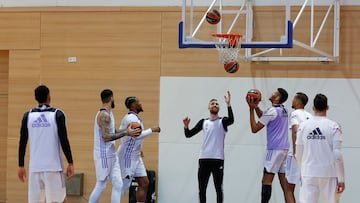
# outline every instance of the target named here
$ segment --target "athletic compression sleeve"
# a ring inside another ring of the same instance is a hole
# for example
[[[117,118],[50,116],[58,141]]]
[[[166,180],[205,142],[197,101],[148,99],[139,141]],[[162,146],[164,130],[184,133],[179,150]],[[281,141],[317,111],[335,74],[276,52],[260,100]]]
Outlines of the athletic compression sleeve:
[[[184,132],[186,137],[189,138],[193,136],[202,130],[202,126],[203,126],[204,119],[201,119],[195,126],[195,127],[190,130],[189,128],[184,128]]]
[[[231,106],[228,106],[228,117],[224,117],[222,120],[223,126],[226,131],[227,131],[227,127],[232,124],[234,123],[234,117],[233,112]]]
[[[19,150],[18,155],[18,165],[19,167],[23,167],[24,165],[24,159],[26,151],[26,147],[28,139],[28,131],[27,124],[28,116],[29,112],[26,112],[23,117],[20,132]]]
[[[59,109],[56,113],[56,118],[58,129],[58,135],[60,140],[61,146],[66,158],[68,163],[73,163],[72,155],[71,150],[70,144],[68,138],[66,124],[65,117],[64,113],[60,110]]]
[[[139,139],[143,139],[152,134],[152,129],[150,128],[147,129],[142,131],[141,134],[136,138]]]
[[[344,165],[343,156],[341,150],[341,141],[339,140],[334,140],[333,143],[333,150],[335,161],[336,173],[338,180],[338,182],[344,182],[345,180],[345,174]]]

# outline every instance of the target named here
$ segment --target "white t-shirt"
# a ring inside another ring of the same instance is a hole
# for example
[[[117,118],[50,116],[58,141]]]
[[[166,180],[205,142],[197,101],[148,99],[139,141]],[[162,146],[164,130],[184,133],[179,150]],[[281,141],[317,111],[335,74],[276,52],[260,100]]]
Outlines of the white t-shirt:
[[[294,125],[298,125],[304,121],[309,119],[313,116],[310,113],[303,109],[295,109],[290,115],[290,123],[289,121],[290,134],[289,132],[291,143],[290,141],[289,155],[293,155],[293,148],[292,143],[293,145],[292,138],[292,126]]]
[[[301,175],[309,177],[337,177],[335,163],[335,159],[333,151],[334,144],[332,143],[342,141],[342,136],[341,127],[335,122],[325,117],[313,116],[312,118],[301,123],[298,129],[297,136],[296,145],[298,146],[302,145],[303,149],[303,153],[296,157],[302,157],[301,162]]]

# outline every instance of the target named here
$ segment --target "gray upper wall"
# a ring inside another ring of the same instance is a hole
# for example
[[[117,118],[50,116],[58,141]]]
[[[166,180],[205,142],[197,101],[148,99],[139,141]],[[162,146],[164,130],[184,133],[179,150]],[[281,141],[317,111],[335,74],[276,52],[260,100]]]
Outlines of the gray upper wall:
[[[184,0],[0,0],[0,7],[41,7],[64,6],[146,6],[181,6],[183,1]],[[285,5],[286,1],[284,0],[253,0],[253,5],[264,6],[270,6]],[[244,0],[223,0],[223,5],[241,5]],[[360,5],[360,0],[340,0],[341,5]],[[213,0],[194,0],[194,4],[200,6],[205,6],[209,5]],[[327,5],[331,4],[335,0],[316,0],[315,3],[317,5]],[[306,0],[290,0],[290,5],[300,5]],[[186,0],[189,2],[192,0]],[[311,0],[309,0],[310,4]]]

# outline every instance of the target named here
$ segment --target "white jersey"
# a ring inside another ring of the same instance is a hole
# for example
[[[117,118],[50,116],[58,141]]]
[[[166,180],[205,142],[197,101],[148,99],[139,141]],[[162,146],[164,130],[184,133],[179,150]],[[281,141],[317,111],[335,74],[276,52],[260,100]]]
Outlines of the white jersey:
[[[56,115],[57,109],[54,109],[54,111],[30,111],[28,115],[28,119],[27,124],[29,135],[30,149],[29,172],[59,171],[63,171],[63,162],[62,157],[60,140],[59,140],[57,124],[56,119]],[[40,108],[48,108],[44,106]],[[43,155],[46,154],[46,156]]]
[[[226,132],[223,126],[222,119],[223,118],[218,118],[214,120],[206,119],[205,119],[202,127],[204,135],[203,136],[203,141],[199,157],[201,159],[211,158],[224,160],[224,141],[226,133]]]
[[[148,136],[152,133],[151,129],[144,130],[143,122],[142,121],[138,114],[137,114],[133,112],[130,112],[124,116],[121,123],[120,128],[120,130],[125,129],[127,129],[130,124],[134,122],[137,122],[141,124],[142,132],[138,137],[125,136],[120,139],[121,143],[118,150],[118,155],[120,158],[131,159],[135,159],[141,157],[142,146],[144,138]]]
[[[106,109],[105,108],[101,108],[97,113],[95,117],[94,130],[94,159],[96,160],[108,158],[115,157],[116,155],[115,141],[113,141],[105,142],[103,139],[101,129],[97,121],[99,115],[101,111],[106,111]],[[112,111],[110,111],[109,114],[111,119],[110,124],[110,133],[115,133],[115,120]]]
[[[292,126],[294,125],[298,125],[304,121],[309,119],[313,116],[310,113],[303,109],[295,109],[290,115],[290,120],[289,125],[290,131],[292,130]],[[292,141],[290,142],[289,155],[293,155],[293,145],[292,147],[293,142]],[[292,134],[293,133],[289,133],[291,137]],[[289,139],[292,140],[292,137]]]
[[[296,145],[303,145],[303,153],[298,155],[303,158],[301,158],[301,176],[312,177],[337,177],[334,154],[333,152],[334,142],[342,142],[342,135],[340,126],[335,122],[325,117],[313,116],[312,118],[301,123],[298,129],[297,136]]]

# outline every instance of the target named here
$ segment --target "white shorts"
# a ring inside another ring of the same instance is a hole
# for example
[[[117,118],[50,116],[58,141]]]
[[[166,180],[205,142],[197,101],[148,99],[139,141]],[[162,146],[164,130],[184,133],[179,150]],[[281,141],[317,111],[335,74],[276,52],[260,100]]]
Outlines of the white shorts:
[[[297,161],[293,155],[289,155],[287,156],[286,165],[286,170],[285,172],[288,183],[293,184],[298,184],[300,180],[300,172]]]
[[[66,194],[65,174],[60,170],[59,172],[32,172],[29,174],[28,189],[28,203],[43,202],[52,202],[61,203],[65,200]]]
[[[115,157],[111,157],[100,159],[96,159],[94,160],[96,172],[96,177],[98,181],[103,181],[107,179],[112,177],[121,179],[121,176],[120,169],[117,156],[113,156]]]
[[[326,178],[310,177],[301,177],[300,199],[300,202],[305,203],[315,203],[319,202],[320,195],[322,198],[323,202],[330,203],[337,203],[336,199],[339,198],[336,191],[337,189],[337,178],[333,177]]]
[[[288,150],[266,150],[266,154],[264,162],[264,166],[267,172],[272,173],[285,173],[286,162],[286,158],[288,153]]]
[[[146,169],[144,165],[144,163],[141,157],[137,158],[122,158],[120,161],[120,165],[122,177],[123,179],[129,176],[129,178],[143,177],[147,176]]]

